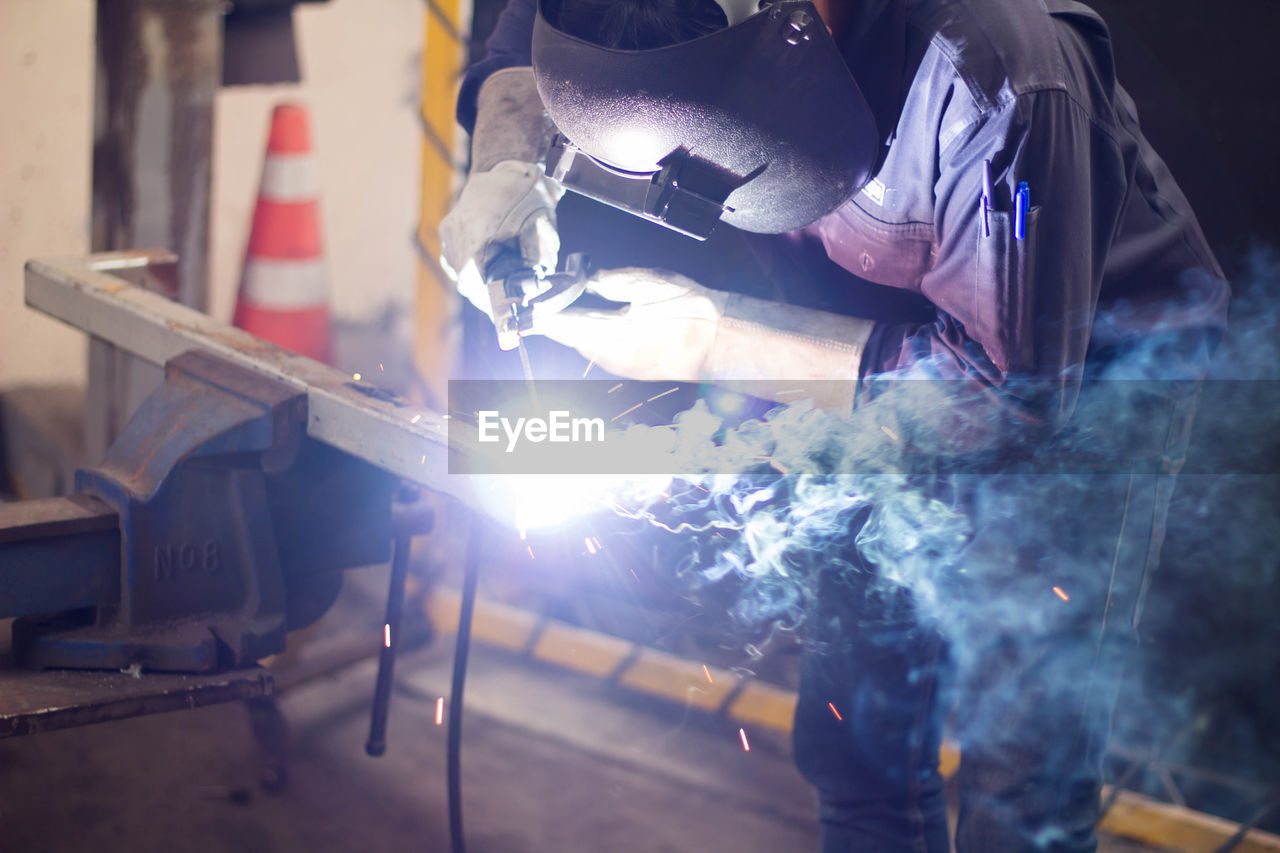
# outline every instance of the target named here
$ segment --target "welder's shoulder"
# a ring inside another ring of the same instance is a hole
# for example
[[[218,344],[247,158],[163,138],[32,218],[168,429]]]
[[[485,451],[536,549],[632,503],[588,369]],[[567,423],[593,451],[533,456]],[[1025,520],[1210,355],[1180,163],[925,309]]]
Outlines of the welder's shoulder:
[[[1105,23],[1093,10],[1073,0],[917,0],[908,4],[910,23],[929,40],[928,52],[935,64],[955,75],[972,100],[972,107],[979,115],[999,110],[1021,97],[1040,92],[1060,91],[1090,113],[1095,122],[1110,124],[1116,83],[1109,36]]]

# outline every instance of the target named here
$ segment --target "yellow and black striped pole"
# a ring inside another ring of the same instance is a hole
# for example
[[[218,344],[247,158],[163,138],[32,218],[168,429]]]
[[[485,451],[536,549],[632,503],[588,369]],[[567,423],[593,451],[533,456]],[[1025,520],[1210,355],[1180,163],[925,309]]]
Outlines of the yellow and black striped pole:
[[[455,124],[454,109],[460,77],[467,61],[467,44],[473,0],[426,0],[422,53],[420,114],[421,128],[421,181],[419,222],[416,238],[419,254],[414,351],[414,363],[429,392],[438,401],[444,401],[455,334],[456,299],[452,285],[439,266],[440,249],[438,233],[439,224],[448,211],[461,178],[465,152],[461,132]]]

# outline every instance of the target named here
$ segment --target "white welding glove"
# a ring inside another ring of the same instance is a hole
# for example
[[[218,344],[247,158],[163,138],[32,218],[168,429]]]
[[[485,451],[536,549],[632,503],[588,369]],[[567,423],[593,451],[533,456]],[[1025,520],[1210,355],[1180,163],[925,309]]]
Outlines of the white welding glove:
[[[798,383],[817,383],[806,387],[817,406],[844,414],[852,410],[854,382],[858,375],[863,350],[874,325],[872,321],[711,290],[679,274],[639,267],[600,271],[587,281],[587,290],[625,306],[615,310],[570,309],[539,319],[532,330],[573,348],[611,373],[638,380],[709,381],[737,387],[756,396],[780,400]]]
[[[544,176],[542,164],[554,129],[543,108],[529,66],[501,69],[486,80],[477,96],[477,118],[472,140],[472,167],[458,200],[440,225],[442,265],[456,279],[460,293],[489,316],[493,313],[484,279],[485,266],[505,247],[517,247],[527,266],[549,272],[556,268],[560,242],[556,228],[555,207],[564,189]]]

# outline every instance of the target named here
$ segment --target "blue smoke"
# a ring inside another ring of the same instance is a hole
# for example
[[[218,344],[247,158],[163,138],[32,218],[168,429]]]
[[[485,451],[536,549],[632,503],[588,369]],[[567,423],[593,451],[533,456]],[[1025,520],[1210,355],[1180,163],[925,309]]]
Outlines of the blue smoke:
[[[1072,627],[1119,602],[1106,619],[1138,624],[1140,642],[1192,636],[1198,648],[1187,679],[1170,679],[1162,656],[1148,654],[1130,675],[1117,726],[1121,739],[1193,729],[1206,701],[1206,683],[1257,688],[1263,672],[1279,673],[1280,619],[1258,616],[1260,591],[1275,605],[1280,507],[1275,478],[1219,473],[1183,477],[1174,493],[1163,563],[1123,535],[1135,522],[1120,510],[1127,500],[1150,516],[1150,505],[1133,502],[1135,488],[1158,506],[1172,487],[1172,476],[1155,465],[1133,479],[1108,465],[1166,435],[1163,406],[1186,389],[1204,351],[1173,350],[1158,335],[1150,346],[1133,347],[1110,363],[1099,393],[1077,403],[1082,427],[1058,435],[1046,461],[1046,437],[1063,425],[1051,401],[1037,410],[1035,388],[1027,389],[1025,409],[1000,408],[968,384],[904,381],[921,375],[887,377],[883,393],[844,420],[803,405],[781,406],[761,418],[731,427],[701,404],[675,419],[672,470],[687,471],[686,484],[625,511],[675,534],[704,534],[680,572],[701,585],[737,578],[743,591],[729,611],[737,623],[770,631],[802,631],[820,570],[857,573],[878,589],[909,591],[918,621],[943,633],[962,679],[992,659],[992,639],[1077,636],[1074,647],[1054,650],[1065,697],[1078,695],[1082,671],[1099,673],[1086,689],[1104,696],[1118,691],[1124,648],[1110,648]],[[1248,275],[1237,281],[1231,328],[1210,368],[1209,382],[1280,379],[1278,319],[1280,252],[1256,247],[1247,258]],[[1275,448],[1276,411],[1231,404],[1199,411],[1190,456],[1210,455],[1243,436]],[[1237,743],[1276,743],[1271,721],[1226,715],[1221,723]],[[1006,472],[967,473],[953,461],[974,449],[1004,454]],[[993,737],[1000,720],[975,716],[960,722],[962,737]],[[1258,627],[1257,637],[1231,647],[1228,623],[1235,617]],[[1056,467],[1052,454],[1105,461],[1096,474],[1075,464]],[[1275,765],[1257,759],[1251,767],[1233,764],[1230,771],[1254,776]],[[1195,596],[1179,595],[1178,580],[1198,577]],[[851,614],[849,632],[878,614]],[[1207,601],[1223,603],[1223,612],[1206,620]],[[1158,540],[1166,526],[1157,508],[1154,523]],[[1194,753],[1184,736],[1181,757]],[[1020,473],[1018,459],[1036,463]]]

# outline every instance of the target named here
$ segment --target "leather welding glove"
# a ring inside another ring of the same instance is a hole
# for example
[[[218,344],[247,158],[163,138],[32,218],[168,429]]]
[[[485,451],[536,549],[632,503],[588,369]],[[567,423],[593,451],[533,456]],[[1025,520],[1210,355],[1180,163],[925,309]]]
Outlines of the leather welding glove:
[[[528,268],[549,272],[556,268],[560,242],[556,228],[555,207],[564,189],[545,177],[542,164],[554,130],[537,93],[531,67],[513,67],[494,72],[481,87],[477,101],[477,118],[472,138],[472,167],[457,202],[439,226],[443,267],[456,279],[460,293],[492,319],[492,307],[484,279],[485,267],[505,246],[517,247]]]
[[[837,413],[851,412],[862,353],[873,326],[872,321],[711,290],[679,274],[639,267],[600,271],[587,281],[587,289],[607,300],[626,304],[615,310],[570,309],[539,319],[532,330],[573,348],[611,373],[638,380],[711,381],[769,399],[795,401],[785,393],[801,381],[816,405]]]

